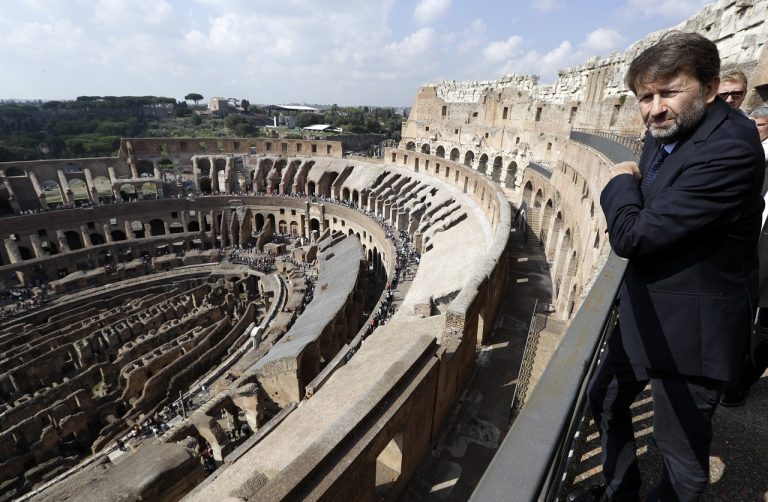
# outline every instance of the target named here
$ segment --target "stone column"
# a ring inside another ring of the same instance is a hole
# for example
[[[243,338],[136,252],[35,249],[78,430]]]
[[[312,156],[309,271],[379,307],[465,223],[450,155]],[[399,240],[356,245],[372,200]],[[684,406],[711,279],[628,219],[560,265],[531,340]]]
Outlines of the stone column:
[[[32,232],[29,237],[33,250],[35,257],[39,258],[48,256],[48,254],[42,246],[40,238],[38,234]]]
[[[64,172],[60,170],[57,170],[57,174],[61,190],[60,189],[63,199],[66,204],[72,204],[74,201],[73,192],[72,192],[67,179]]]
[[[124,227],[126,236],[128,240],[131,240],[136,239],[136,235],[133,229],[130,221],[126,220],[125,222],[124,220]]]
[[[86,225],[82,225],[78,228],[80,229],[81,237],[83,242],[84,248],[89,248],[93,247],[93,243],[92,242]]]
[[[211,191],[215,193],[215,192],[220,191],[218,179],[218,173],[216,169],[214,158],[212,156],[208,156],[210,167]]]
[[[195,192],[200,193],[200,169],[198,165],[198,160],[197,156],[192,156],[192,164]]]
[[[86,168],[84,171],[85,180],[87,189],[87,193],[90,201],[94,203],[98,200],[98,196],[93,177],[92,173],[90,169]]]
[[[130,168],[131,174],[131,178],[139,178],[139,175],[135,162],[131,154],[128,159],[128,164]]]
[[[114,241],[111,234],[111,227],[109,223],[104,223],[102,227],[105,240],[106,243],[110,243],[114,242]]]
[[[9,260],[11,264],[19,263],[23,261],[21,257],[17,242],[13,239],[5,239],[4,242],[6,250]]]
[[[181,210],[180,213],[181,223],[183,228],[183,232],[187,232],[188,230],[188,221],[189,219],[188,214],[189,214],[187,210]]]
[[[216,238],[218,229],[216,227],[216,220],[215,213],[213,210],[209,212],[210,224],[210,230],[208,234],[208,238],[212,248],[217,248],[216,242]]]
[[[114,167],[108,167],[108,173],[110,181],[110,184],[114,200],[122,200],[121,195],[120,197],[119,187],[117,182],[117,178]]]
[[[5,190],[8,194],[8,199],[11,206],[15,214],[19,214],[21,211],[21,209],[19,201],[6,177],[2,176],[2,182]]]
[[[64,231],[60,230],[56,230],[56,237],[59,245],[59,249],[60,249],[62,253],[71,252],[71,250],[68,244]]]
[[[41,208],[48,209],[48,205],[45,194],[39,184],[38,178],[34,172],[29,172],[28,174],[40,204]]]

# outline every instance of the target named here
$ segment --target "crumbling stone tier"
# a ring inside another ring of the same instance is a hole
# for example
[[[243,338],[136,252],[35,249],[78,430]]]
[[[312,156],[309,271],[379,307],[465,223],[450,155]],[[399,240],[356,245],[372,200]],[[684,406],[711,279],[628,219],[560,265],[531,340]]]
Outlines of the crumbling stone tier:
[[[301,433],[303,441],[315,441],[323,427],[332,427],[340,442],[357,436],[357,419],[387,410],[384,406],[417,373],[425,376],[423,421],[439,423],[448,416],[478,343],[488,334],[501,283],[492,280],[505,272],[504,252],[511,221],[509,204],[498,185],[466,166],[397,149],[386,150],[388,160],[340,158],[340,143],[227,141],[215,155],[204,151],[200,140],[126,139],[117,158],[0,164],[0,181],[5,189],[0,275],[7,293],[0,342],[0,411],[2,419],[0,479],[5,494],[18,495],[33,489],[39,498],[100,497],[89,486],[144,496],[159,490],[165,499],[203,488],[270,441],[284,442],[310,424],[313,433]],[[181,480],[162,490],[154,478],[135,475],[138,457],[156,464],[147,454],[171,447],[158,465]],[[334,397],[336,383],[374,349],[386,356],[364,364],[367,377],[353,376],[352,394]],[[333,408],[343,424],[320,423],[302,411],[308,402]],[[220,468],[201,485],[200,463],[208,460]],[[182,393],[187,417],[165,415]],[[457,266],[454,242],[461,242],[461,258],[477,266]],[[417,416],[396,412],[401,429]],[[49,186],[48,177],[58,180],[58,190],[35,189]],[[429,433],[418,440],[423,451],[433,438]],[[102,176],[108,180],[109,192],[95,180]],[[418,270],[451,272],[424,276]],[[438,372],[447,390],[436,388]],[[155,416],[166,417],[155,431]],[[307,453],[284,445],[295,456]],[[150,423],[155,435],[143,435]]]

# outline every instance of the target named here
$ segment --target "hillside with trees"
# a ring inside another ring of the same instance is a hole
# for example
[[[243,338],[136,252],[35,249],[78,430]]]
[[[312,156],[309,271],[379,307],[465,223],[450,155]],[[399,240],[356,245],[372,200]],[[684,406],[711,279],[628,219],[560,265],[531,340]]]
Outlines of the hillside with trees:
[[[316,113],[294,113],[296,130],[264,129],[264,125],[271,124],[273,115],[287,113],[252,104],[246,99],[239,100],[237,108],[224,115],[208,113],[206,106],[199,103],[205,98],[198,93],[189,93],[181,102],[169,97],[147,96],[81,96],[73,101],[0,102],[0,161],[35,160],[41,159],[113,156],[117,154],[121,137],[253,137],[266,136],[301,137],[305,134],[300,128],[315,124],[330,124],[343,130],[345,134],[380,134],[386,139],[399,141],[401,125],[404,117],[391,108],[361,107],[339,107],[335,105]]]

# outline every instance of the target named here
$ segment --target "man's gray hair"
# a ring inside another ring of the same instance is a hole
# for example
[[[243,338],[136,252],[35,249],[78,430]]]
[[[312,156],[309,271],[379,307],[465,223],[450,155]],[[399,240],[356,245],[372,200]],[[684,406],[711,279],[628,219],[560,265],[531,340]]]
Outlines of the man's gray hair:
[[[761,106],[752,111],[749,115],[750,118],[761,118],[768,117],[768,106]]]

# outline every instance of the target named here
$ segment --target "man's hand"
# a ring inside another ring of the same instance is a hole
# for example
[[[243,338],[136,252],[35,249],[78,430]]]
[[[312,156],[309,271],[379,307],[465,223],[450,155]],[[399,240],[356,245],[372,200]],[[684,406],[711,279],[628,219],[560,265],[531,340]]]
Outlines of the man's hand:
[[[640,180],[642,176],[640,172],[639,168],[636,162],[630,161],[626,161],[614,165],[609,171],[611,179],[619,175],[625,174],[629,174],[633,176],[636,180]]]

